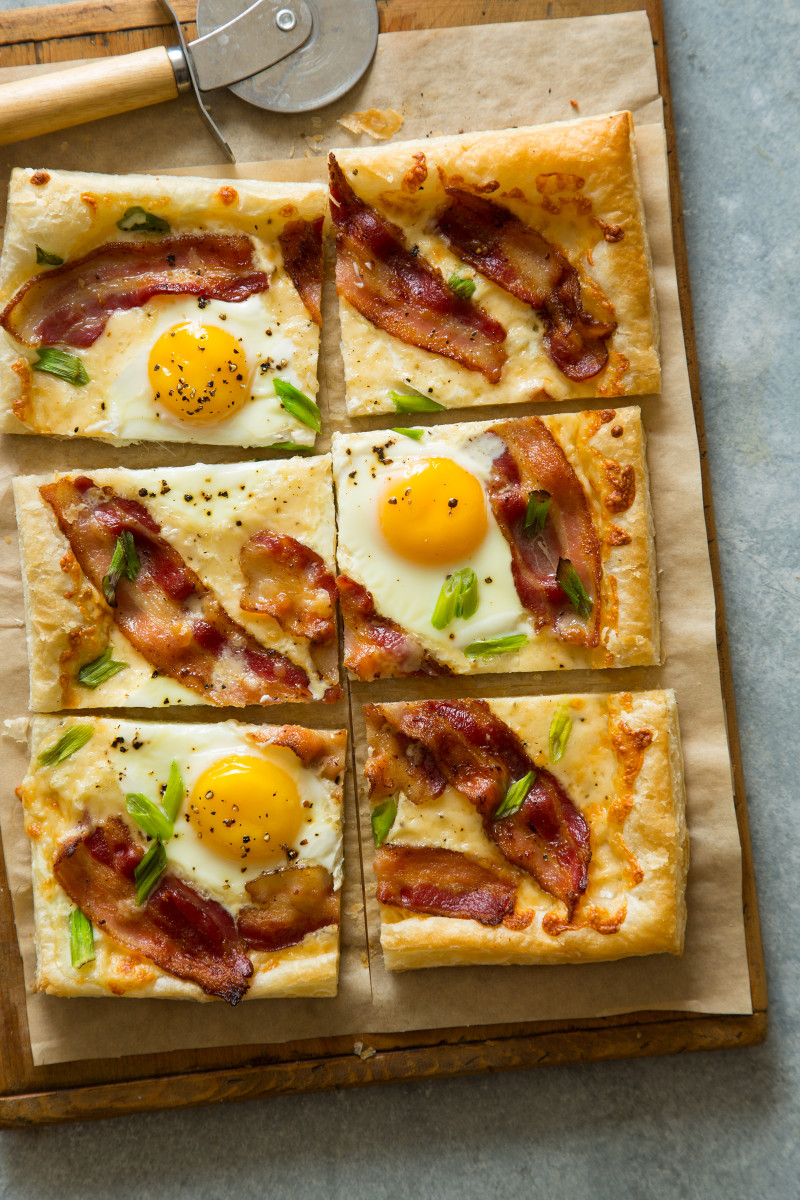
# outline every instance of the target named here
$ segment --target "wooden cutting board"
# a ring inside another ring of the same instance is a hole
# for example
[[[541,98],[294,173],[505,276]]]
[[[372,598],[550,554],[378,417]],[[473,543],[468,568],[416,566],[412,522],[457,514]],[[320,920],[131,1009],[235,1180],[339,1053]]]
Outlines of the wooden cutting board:
[[[10,899],[0,860],[0,921],[6,934],[0,947],[0,1126],[23,1126],[397,1080],[431,1078],[559,1064],[752,1045],[764,1040],[767,1030],[767,995],[716,537],[709,482],[662,11],[658,0],[378,0],[382,31],[416,29],[645,10],[650,21],[668,138],[673,230],[681,310],[701,456],[706,521],[717,605],[717,640],[733,770],[735,800],[743,857],[743,903],[753,1009],[753,1015],[695,1015],[682,1012],[638,1012],[603,1018],[369,1035],[376,1053],[363,1060],[353,1052],[353,1036],[307,1040],[276,1045],[205,1049],[33,1067],[25,1022],[24,986]],[[81,0],[39,9],[0,12],[0,67],[55,62],[128,52],[172,41],[172,30],[158,0],[127,0],[115,7],[102,0]],[[195,0],[175,0],[174,5],[189,38],[194,37]]]

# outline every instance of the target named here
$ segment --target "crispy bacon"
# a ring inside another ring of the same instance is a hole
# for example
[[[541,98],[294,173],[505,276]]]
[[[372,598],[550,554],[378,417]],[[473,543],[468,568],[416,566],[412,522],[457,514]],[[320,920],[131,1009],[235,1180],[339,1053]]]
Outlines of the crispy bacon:
[[[428,653],[414,635],[404,630],[391,619],[380,616],[376,611],[373,597],[369,591],[346,575],[339,575],[336,580],[344,630],[344,663],[362,682],[386,677],[431,676],[450,674],[450,670]]]
[[[438,770],[448,783],[469,798],[481,814],[487,836],[497,845],[508,861],[530,873],[542,889],[566,903],[570,916],[586,887],[591,853],[588,825],[554,776],[544,769],[536,768],[517,735],[481,700],[440,700],[370,707],[367,713],[371,744],[380,723],[418,743],[432,754]],[[520,810],[512,816],[494,821],[494,815],[511,783],[531,772],[537,776]]]
[[[213,704],[235,706],[311,698],[307,673],[282,653],[264,647],[227,613],[213,594],[160,534],[160,527],[140,502],[120,497],[109,487],[98,488],[91,479],[83,476],[72,479],[63,477],[40,488],[85,575],[100,593],[118,537],[126,530],[132,535],[141,566],[134,583],[123,576],[116,589],[117,606],[111,610],[116,624],[128,641],[162,674],[171,677]]]
[[[434,915],[475,919],[486,926],[497,926],[513,912],[516,881],[510,872],[478,863],[463,854],[442,848],[403,845],[394,843],[376,850],[373,866],[378,879],[376,895],[380,903]]]
[[[339,892],[334,892],[332,874],[322,866],[295,866],[268,873],[263,873],[244,887],[255,903],[241,908],[237,918],[239,933],[248,947],[255,950],[274,951],[298,944],[307,934],[328,926],[339,924]]]
[[[61,848],[52,868],[57,882],[99,930],[173,975],[197,984],[208,994],[222,998],[234,1006],[246,992],[253,969],[231,914],[217,902],[204,896],[175,876],[165,873],[143,906],[136,905],[135,869],[145,853],[119,817],[111,817]]]
[[[255,267],[252,242],[244,235],[194,235],[153,240],[107,243],[82,258],[32,278],[17,291],[0,316],[0,324],[21,343],[30,346],[68,345],[78,348],[90,347],[101,335],[112,313],[140,307],[156,295],[185,294],[231,302],[241,302],[251,295],[268,290],[269,276]]]
[[[582,485],[559,443],[538,416],[497,423],[491,430],[503,443],[506,449],[494,460],[488,491],[494,515],[511,549],[513,580],[522,605],[532,613],[537,630],[550,625],[563,641],[592,648],[599,644],[601,617],[601,548]],[[559,558],[570,560],[593,604],[589,618],[580,617],[555,579]],[[536,489],[550,494],[550,503],[544,530],[533,538],[524,529],[529,496]]]
[[[281,726],[261,726],[248,732],[247,738],[257,744],[285,746],[299,758],[303,765],[317,770],[322,778],[335,780],[344,773],[347,734],[345,730],[323,732],[302,726],[285,725]]]
[[[419,742],[406,736],[383,721],[380,707],[370,704],[363,707],[364,715],[370,729],[370,756],[364,767],[364,773],[369,785],[369,794],[372,799],[395,795],[401,792],[415,804],[421,804],[430,799],[438,797],[444,791],[446,780],[438,768],[434,754]]]
[[[284,266],[307,310],[317,325],[321,327],[321,303],[323,279],[323,217],[310,221],[300,219],[286,225],[278,240],[283,254]]]
[[[254,534],[241,548],[240,561],[245,584],[240,603],[243,611],[268,614],[273,617],[285,632],[318,645],[327,644],[336,637],[335,608],[336,584],[320,555],[291,536],[264,529]]]
[[[616,323],[600,323],[583,309],[579,274],[559,249],[505,208],[492,201],[446,185],[445,190],[451,200],[437,219],[437,228],[460,257],[495,283],[535,309],[545,324],[545,346],[553,362],[567,378],[579,382],[596,376],[607,365],[608,353],[605,341],[616,329]]]
[[[368,321],[406,343],[451,359],[470,370],[481,372],[490,383],[498,383],[507,357],[501,343],[507,338],[505,329],[476,304],[456,296],[436,267],[406,246],[403,231],[357,197],[333,155],[329,156],[331,207],[336,243],[336,280],[338,292]]]

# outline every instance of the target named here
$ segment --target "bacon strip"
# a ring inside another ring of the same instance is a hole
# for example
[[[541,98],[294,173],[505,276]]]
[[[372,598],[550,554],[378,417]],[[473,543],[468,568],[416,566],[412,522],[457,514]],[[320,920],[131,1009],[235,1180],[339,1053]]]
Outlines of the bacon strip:
[[[20,342],[29,346],[68,345],[78,348],[90,347],[101,335],[112,313],[140,307],[156,295],[187,294],[229,302],[241,302],[251,295],[268,290],[269,276],[255,267],[252,241],[244,235],[194,235],[153,240],[109,243],[97,248],[82,258],[32,278],[17,291],[0,316],[0,324]]]
[[[543,890],[566,903],[570,916],[588,883],[588,866],[591,856],[588,825],[557,780],[547,770],[536,768],[516,734],[481,700],[443,700],[369,707],[365,709],[371,745],[381,723],[430,751],[443,778],[471,801],[480,812],[487,836],[497,845],[508,861],[529,873]],[[493,816],[512,782],[523,777],[532,770],[537,776],[520,810],[512,816],[496,821]]]
[[[538,416],[501,422],[491,430],[504,444],[505,450],[494,460],[488,490],[494,516],[511,549],[513,579],[522,605],[533,614],[536,630],[550,625],[563,641],[592,648],[599,644],[601,617],[601,586],[602,570],[601,547],[582,485],[559,443]],[[589,618],[580,617],[555,579],[559,558],[567,559],[573,564],[593,605]],[[535,537],[529,536],[524,527],[529,497],[533,490],[545,490],[551,497],[545,528]]]
[[[433,676],[451,674],[449,668],[439,662],[424,649],[418,639],[389,618],[381,617],[376,611],[372,595],[369,591],[346,575],[339,575],[336,580],[344,630],[344,663],[363,682],[385,677]]]
[[[340,730],[323,732],[302,726],[284,725],[280,726],[261,726],[248,732],[246,737],[257,745],[275,745],[287,747],[300,759],[304,766],[318,771],[320,777],[333,780],[343,775],[345,768],[345,755],[347,736],[346,730]]]
[[[471,918],[487,926],[497,926],[513,912],[516,882],[510,873],[480,864],[457,852],[439,848],[392,844],[376,850],[373,866],[378,879],[376,895],[379,903],[445,917]]]
[[[616,323],[600,323],[583,309],[579,274],[559,249],[505,208],[489,200],[452,187],[444,187],[451,201],[437,219],[437,228],[460,257],[495,283],[535,309],[545,324],[545,346],[552,361],[567,378],[579,382],[596,376],[607,365],[608,353],[605,341],[616,329]]]
[[[107,574],[118,535],[127,530],[132,536],[142,566],[134,583],[123,577],[116,589],[117,607],[111,610],[116,624],[130,643],[158,670],[214,704],[235,706],[310,698],[308,674],[282,653],[266,648],[228,615],[217,599],[161,535],[159,525],[139,502],[117,496],[110,487],[97,487],[89,477],[71,478],[61,478],[40,488],[41,495],[50,506],[84,574],[102,595],[102,579]]]
[[[321,327],[321,303],[323,279],[323,217],[310,221],[300,219],[286,225],[278,240],[283,254],[284,266],[312,319]]]
[[[71,899],[100,930],[169,973],[197,984],[208,994],[236,1005],[246,992],[253,969],[230,913],[215,901],[204,897],[177,877],[165,873],[143,906],[136,905],[135,868],[145,853],[119,817],[111,817],[87,833],[68,842],[57,854],[53,869],[56,880]]]
[[[336,638],[335,609],[336,584],[320,555],[293,537],[264,529],[254,534],[241,549],[240,561],[245,583],[240,605],[245,612],[265,613],[273,617],[285,632],[318,645],[327,644]]]
[[[498,383],[507,356],[501,344],[507,333],[501,325],[471,301],[458,298],[445,281],[440,271],[418,254],[406,248],[403,231],[357,197],[333,155],[329,156],[331,207],[336,243],[336,280],[338,292],[368,321],[406,343],[451,359],[470,370],[481,372],[490,383]]]
[[[334,892],[332,874],[322,866],[295,866],[269,873],[263,873],[244,887],[255,903],[241,908],[237,920],[239,933],[248,947],[255,950],[274,951],[298,944],[307,934],[328,926],[339,924],[339,894]]]

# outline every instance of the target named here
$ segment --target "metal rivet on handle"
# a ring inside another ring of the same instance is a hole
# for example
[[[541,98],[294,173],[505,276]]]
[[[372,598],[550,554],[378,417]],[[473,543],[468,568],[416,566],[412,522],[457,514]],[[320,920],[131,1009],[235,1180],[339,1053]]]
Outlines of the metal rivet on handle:
[[[297,23],[297,18],[295,12],[287,8],[285,8],[278,11],[275,17],[275,22],[279,29],[285,32],[288,32],[294,29]]]

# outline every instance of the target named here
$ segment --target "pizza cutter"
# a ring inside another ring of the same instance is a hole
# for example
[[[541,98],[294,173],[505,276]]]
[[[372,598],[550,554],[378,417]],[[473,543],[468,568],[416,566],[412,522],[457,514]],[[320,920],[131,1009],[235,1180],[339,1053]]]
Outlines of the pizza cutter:
[[[202,94],[226,86],[248,103],[277,114],[297,114],[317,109],[340,98],[362,77],[374,56],[378,33],[378,14],[375,0],[258,0],[248,5],[246,0],[198,0],[197,18],[198,38],[187,44],[169,0],[161,0],[174,22],[179,44],[94,60],[78,67],[40,75],[0,86],[0,145],[154,104],[193,90],[203,117],[227,159],[234,161],[233,153],[206,109]]]

